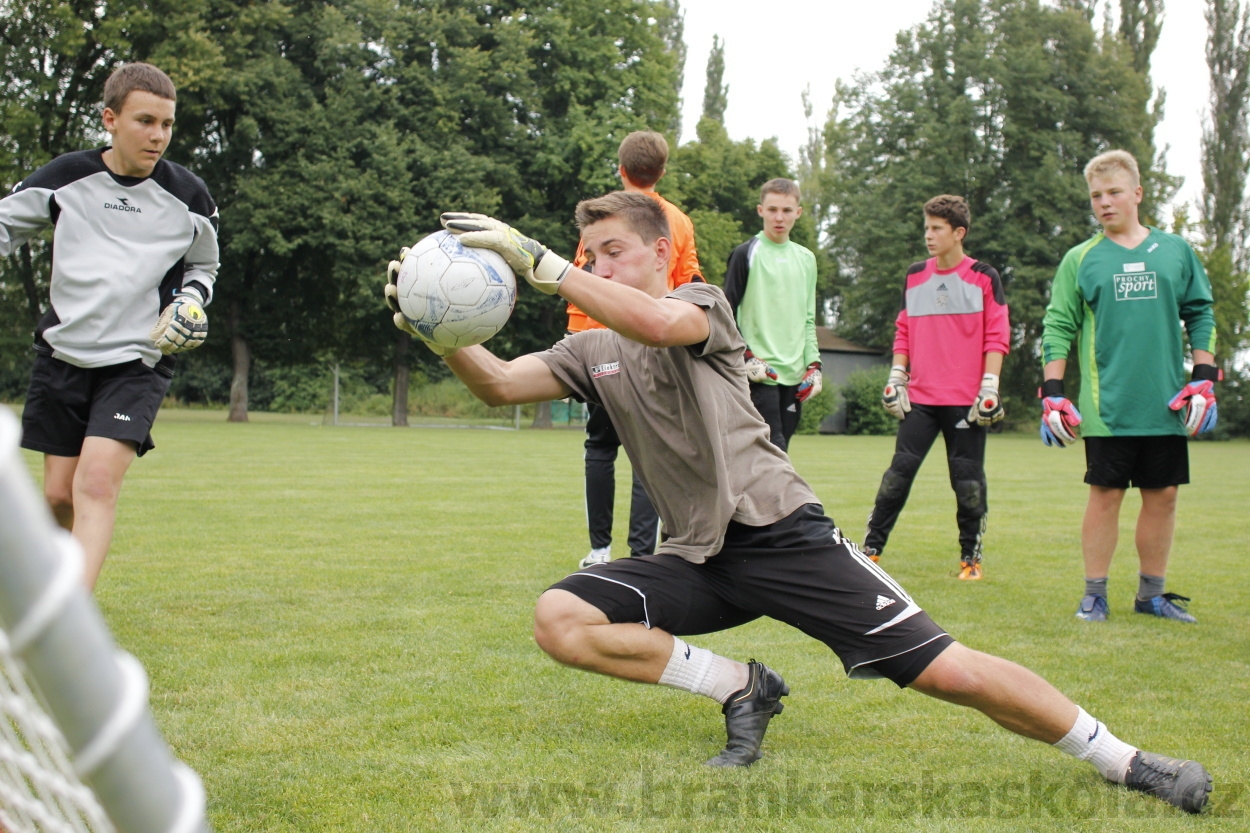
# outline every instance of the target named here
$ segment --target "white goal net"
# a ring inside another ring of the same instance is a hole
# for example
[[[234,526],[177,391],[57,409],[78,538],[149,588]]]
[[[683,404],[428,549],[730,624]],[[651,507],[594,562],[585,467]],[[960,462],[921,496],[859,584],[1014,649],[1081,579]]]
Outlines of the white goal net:
[[[18,452],[19,427],[13,413],[0,405],[0,833],[77,833],[81,831],[117,831],[121,833],[207,833],[205,795],[198,775],[176,760],[158,730],[148,707],[148,681],[140,662],[117,647],[92,599],[81,583],[82,553],[72,538],[56,527]]]

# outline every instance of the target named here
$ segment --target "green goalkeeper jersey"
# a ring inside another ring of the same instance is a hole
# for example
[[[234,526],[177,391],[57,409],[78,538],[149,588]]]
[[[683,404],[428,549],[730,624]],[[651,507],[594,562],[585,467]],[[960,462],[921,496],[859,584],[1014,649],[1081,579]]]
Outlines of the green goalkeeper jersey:
[[[815,327],[817,271],[815,256],[810,250],[792,241],[779,244],[772,242],[763,231],[734,249],[728,260],[724,290],[742,334],[753,354],[773,367],[778,376],[777,385],[799,385],[809,365],[820,360]]]
[[[1080,429],[1083,436],[1149,436],[1186,434],[1180,413],[1171,410],[1167,404],[1186,383],[1182,321],[1193,348],[1215,352],[1215,330],[1211,288],[1206,274],[1194,251],[1181,237],[1151,228],[1146,239],[1131,251],[1099,234],[1067,252],[1053,281],[1051,299],[1044,318],[1042,342],[1043,363],[1068,358],[1071,343],[1076,338],[1081,384],[1078,406],[1083,419]]]

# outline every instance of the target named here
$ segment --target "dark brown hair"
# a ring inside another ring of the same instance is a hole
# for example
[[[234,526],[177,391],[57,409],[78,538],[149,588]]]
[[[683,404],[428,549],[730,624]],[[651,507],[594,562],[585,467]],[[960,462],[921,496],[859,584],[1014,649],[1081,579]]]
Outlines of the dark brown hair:
[[[925,215],[946,220],[952,229],[964,228],[966,232],[970,229],[970,210],[966,200],[961,196],[944,194],[935,197],[925,202],[923,210]]]
[[[668,143],[663,135],[650,131],[636,131],[628,135],[620,144],[618,154],[620,165],[632,183],[643,188],[649,188],[655,184],[664,173],[669,153]]]

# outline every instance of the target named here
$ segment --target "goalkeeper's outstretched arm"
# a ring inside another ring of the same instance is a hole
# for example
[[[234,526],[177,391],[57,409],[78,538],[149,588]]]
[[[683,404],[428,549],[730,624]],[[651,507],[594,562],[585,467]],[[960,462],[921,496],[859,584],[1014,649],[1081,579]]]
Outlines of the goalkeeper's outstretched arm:
[[[695,304],[671,298],[655,297],[641,290],[599,277],[579,269],[571,269],[561,284],[559,294],[597,321],[625,337],[650,347],[682,346],[700,343],[708,338],[710,330],[706,312]],[[660,291],[666,289],[661,282]]]
[[[572,391],[554,375],[546,363],[532,355],[525,355],[511,361],[501,359],[482,346],[476,345],[455,350],[444,358],[448,366],[475,396],[491,407],[566,399]]]

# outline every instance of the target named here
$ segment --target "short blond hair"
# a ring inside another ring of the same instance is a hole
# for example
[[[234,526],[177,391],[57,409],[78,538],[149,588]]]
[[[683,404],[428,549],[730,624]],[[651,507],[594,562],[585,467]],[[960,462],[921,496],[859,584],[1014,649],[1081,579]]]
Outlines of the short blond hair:
[[[775,193],[782,196],[793,196],[797,202],[801,204],[801,193],[799,185],[792,180],[785,178],[775,178],[768,181],[761,187],[760,198],[761,205],[769,193]]]
[[[1094,177],[1104,177],[1119,172],[1123,172],[1129,175],[1134,187],[1140,186],[1140,174],[1138,164],[1135,158],[1128,152],[1120,149],[1116,149],[1099,154],[1089,161],[1084,170],[1084,175],[1088,184]]]

